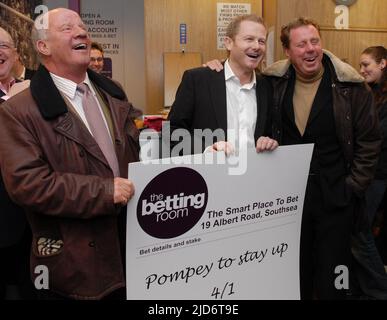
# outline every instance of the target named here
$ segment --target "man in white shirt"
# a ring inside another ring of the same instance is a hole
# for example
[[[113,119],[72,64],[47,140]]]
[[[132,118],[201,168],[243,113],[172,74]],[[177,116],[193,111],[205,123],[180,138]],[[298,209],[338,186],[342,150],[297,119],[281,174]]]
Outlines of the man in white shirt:
[[[260,64],[265,54],[267,33],[262,18],[255,15],[246,15],[235,18],[226,29],[225,45],[229,55],[223,71],[218,73],[207,68],[199,68],[188,70],[184,74],[169,115],[170,126],[172,135],[178,129],[186,129],[190,134],[190,140],[186,139],[191,145],[191,153],[200,152],[207,148],[212,151],[226,151],[226,153],[248,147],[256,147],[257,151],[274,150],[278,145],[276,141],[266,136],[270,134],[270,129],[268,125],[269,109],[268,103],[269,89],[265,80],[255,71]],[[193,133],[195,129],[209,129],[216,133],[211,141]]]

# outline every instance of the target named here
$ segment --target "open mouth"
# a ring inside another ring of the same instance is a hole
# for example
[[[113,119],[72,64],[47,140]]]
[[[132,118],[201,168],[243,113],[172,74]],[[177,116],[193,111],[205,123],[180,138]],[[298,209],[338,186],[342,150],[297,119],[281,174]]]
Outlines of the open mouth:
[[[75,50],[86,50],[87,48],[87,44],[83,43],[81,43],[76,45],[72,48]]]
[[[250,54],[246,54],[249,58],[253,59],[257,59],[261,56],[257,53],[248,53]]]
[[[0,64],[4,64],[5,62],[5,60],[4,59],[0,59]]]
[[[316,61],[317,57],[308,57],[310,58],[305,58],[304,60],[309,63],[312,63]]]

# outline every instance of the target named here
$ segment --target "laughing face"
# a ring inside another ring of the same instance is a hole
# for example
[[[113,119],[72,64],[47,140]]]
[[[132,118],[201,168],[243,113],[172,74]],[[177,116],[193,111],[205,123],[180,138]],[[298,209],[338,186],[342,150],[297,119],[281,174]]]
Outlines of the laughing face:
[[[47,32],[47,36],[45,40],[41,40],[38,44],[38,49],[45,59],[45,64],[49,71],[66,78],[72,79],[74,75],[80,74],[84,75],[90,61],[90,46],[91,42],[85,26],[77,13],[71,10],[61,8],[51,11],[49,15],[49,28]]]
[[[304,26],[301,26],[290,31],[290,37],[289,48],[285,48],[285,53],[299,74],[305,78],[312,78],[319,73],[322,67],[323,54],[321,40],[318,30],[313,25],[308,25]]]
[[[369,83],[378,83],[382,80],[383,71],[386,67],[387,62],[385,59],[381,59],[380,63],[377,62],[372,55],[368,54],[362,54],[360,58],[360,72],[363,77],[364,77],[366,82]]]
[[[227,37],[225,41],[225,45],[230,54],[229,59],[230,65],[233,71],[236,75],[241,74],[251,74],[258,66],[264,57],[266,46],[266,29],[262,24],[255,22],[246,20],[241,22],[237,33],[233,39]]]
[[[14,44],[9,34],[4,30],[0,28],[0,81],[5,84],[11,79],[11,71],[16,59],[16,49],[14,48]]]

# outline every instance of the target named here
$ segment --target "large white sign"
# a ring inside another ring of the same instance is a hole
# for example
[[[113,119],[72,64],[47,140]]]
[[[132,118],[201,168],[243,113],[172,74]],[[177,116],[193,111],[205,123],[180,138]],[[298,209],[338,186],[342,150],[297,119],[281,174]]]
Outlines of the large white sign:
[[[247,3],[217,3],[217,49],[220,50],[225,49],[224,42],[225,35],[226,33],[226,29],[230,22],[237,16],[249,14],[251,13],[251,4]]]
[[[272,152],[258,154],[253,150],[248,150],[246,172],[240,175],[229,175],[228,164],[196,164],[180,166],[172,164],[174,158],[165,160],[171,164],[155,164],[133,163],[129,165],[129,179],[133,181],[136,191],[128,206],[127,229],[127,299],[193,299],[197,300],[220,299],[299,299],[299,247],[301,218],[306,185],[313,145],[298,145],[281,147]],[[195,162],[200,163],[204,155],[195,155]]]

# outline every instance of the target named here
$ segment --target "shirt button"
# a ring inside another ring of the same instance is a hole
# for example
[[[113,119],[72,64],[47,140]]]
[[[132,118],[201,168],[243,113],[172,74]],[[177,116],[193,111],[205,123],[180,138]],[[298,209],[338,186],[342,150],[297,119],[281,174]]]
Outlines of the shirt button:
[[[91,247],[95,247],[95,243],[96,242],[92,241],[90,242],[89,243],[90,248]]]

